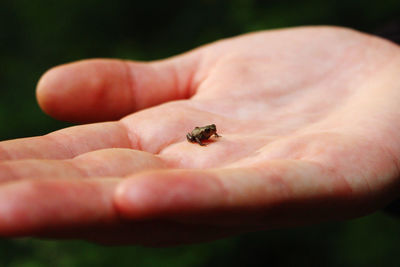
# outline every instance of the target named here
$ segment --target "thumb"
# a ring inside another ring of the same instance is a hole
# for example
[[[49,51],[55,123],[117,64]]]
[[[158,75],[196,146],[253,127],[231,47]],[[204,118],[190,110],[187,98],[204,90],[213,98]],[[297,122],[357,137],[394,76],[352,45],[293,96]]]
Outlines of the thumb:
[[[104,59],[95,59],[82,61],[59,66],[47,71],[40,80],[37,87],[37,97],[40,107],[48,114],[57,119],[76,122],[89,122],[119,119],[127,114],[168,101],[189,98],[192,93],[192,78],[198,57],[196,52],[191,52],[184,55],[165,60],[146,63]]]

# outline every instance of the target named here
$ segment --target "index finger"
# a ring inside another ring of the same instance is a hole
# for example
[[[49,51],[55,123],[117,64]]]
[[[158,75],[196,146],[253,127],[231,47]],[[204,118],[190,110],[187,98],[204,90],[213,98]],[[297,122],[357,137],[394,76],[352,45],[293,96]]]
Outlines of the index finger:
[[[69,159],[84,153],[96,150],[108,148],[123,148],[140,149],[138,146],[138,139],[132,131],[127,131],[122,122],[108,122],[104,123],[100,123],[76,126],[60,130],[43,136],[18,139],[0,142],[0,160],[40,159]]]

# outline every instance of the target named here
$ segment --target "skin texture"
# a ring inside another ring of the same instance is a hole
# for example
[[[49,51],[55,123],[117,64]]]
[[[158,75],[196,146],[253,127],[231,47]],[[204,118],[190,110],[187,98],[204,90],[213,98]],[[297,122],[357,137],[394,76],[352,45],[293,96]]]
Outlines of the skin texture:
[[[37,89],[38,101],[43,110],[57,119],[81,122],[115,121],[88,124],[65,129],[44,136],[0,142],[0,235],[12,237],[29,235],[58,238],[80,238],[108,244],[137,244],[159,246],[206,241],[244,232],[317,223],[323,221],[348,219],[365,215],[383,207],[400,195],[399,161],[400,153],[400,48],[388,41],[347,29],[331,27],[304,27],[282,30],[258,32],[216,42],[170,59],[147,63],[112,60],[88,60],[56,67],[42,76]],[[221,138],[205,147],[187,142],[185,135],[195,127],[215,123]]]

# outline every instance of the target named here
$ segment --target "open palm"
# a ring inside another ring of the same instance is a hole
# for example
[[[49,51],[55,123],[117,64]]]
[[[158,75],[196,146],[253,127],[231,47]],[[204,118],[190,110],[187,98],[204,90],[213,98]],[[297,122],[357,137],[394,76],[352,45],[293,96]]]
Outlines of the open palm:
[[[30,235],[87,239],[100,242],[159,245],[203,241],[242,232],[357,217],[381,208],[399,195],[400,119],[400,51],[397,46],[381,39],[346,29],[327,27],[305,27],[285,30],[260,32],[220,41],[170,59],[148,63],[128,62],[113,60],[90,60],[58,67],[45,74],[38,86],[38,101],[46,112],[59,119],[82,122],[121,120],[72,127],[39,137],[0,142],[0,233],[4,236]],[[204,146],[188,142],[185,135],[195,127],[215,123],[221,138],[211,140]]]

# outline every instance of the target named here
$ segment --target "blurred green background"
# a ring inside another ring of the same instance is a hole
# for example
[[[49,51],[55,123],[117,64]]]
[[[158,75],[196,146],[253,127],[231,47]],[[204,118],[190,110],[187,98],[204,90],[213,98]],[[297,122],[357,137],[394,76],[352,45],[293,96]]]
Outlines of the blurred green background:
[[[215,40],[251,31],[303,25],[325,24],[347,26],[400,41],[400,0],[364,1],[267,1],[247,0],[217,1],[209,0],[185,1],[71,0],[0,0],[0,140],[43,134],[67,126],[67,123],[55,121],[42,113],[35,102],[35,86],[42,73],[55,65],[87,58],[104,57],[144,60],[149,60],[167,57]],[[79,241],[47,241],[31,239],[14,240],[0,239],[0,266],[208,266],[400,266],[398,243],[400,236],[400,221],[381,213],[348,222],[332,223],[315,226],[247,234],[206,244],[159,249],[138,247],[106,247]]]

